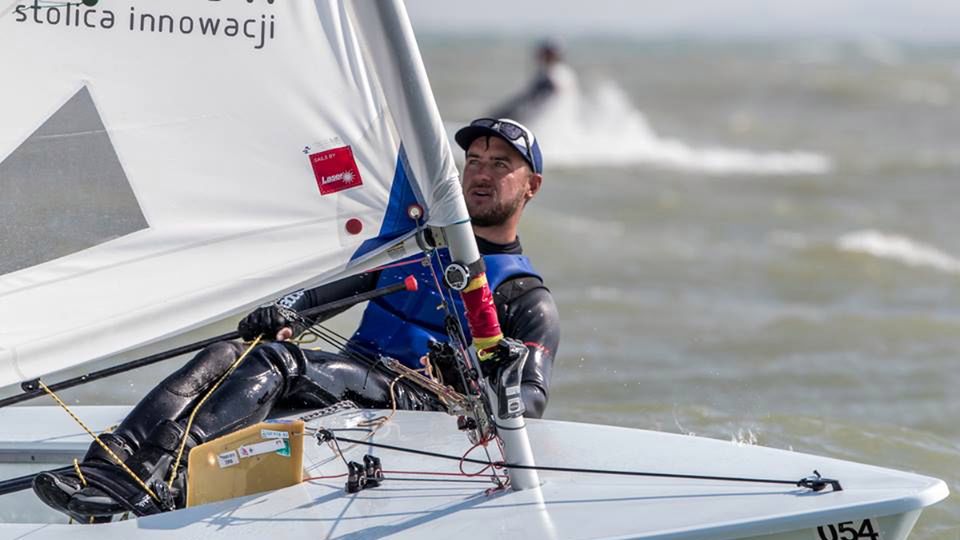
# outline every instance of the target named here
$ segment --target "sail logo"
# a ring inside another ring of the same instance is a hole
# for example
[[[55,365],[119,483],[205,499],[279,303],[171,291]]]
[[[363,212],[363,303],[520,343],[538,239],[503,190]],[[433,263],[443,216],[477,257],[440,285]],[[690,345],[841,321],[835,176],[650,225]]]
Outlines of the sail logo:
[[[85,0],[81,3],[88,7],[80,7],[81,2],[51,2],[43,0],[33,0],[17,4],[14,9],[16,22],[53,27],[59,26],[114,31],[126,30],[131,32],[164,34],[185,36],[190,35],[218,38],[235,38],[253,43],[253,49],[260,50],[276,38],[277,17],[271,13],[264,13],[250,18],[216,17],[188,13],[184,14],[156,13],[138,10],[137,6],[130,6],[129,15],[117,14],[109,9],[93,9],[99,0]],[[267,0],[271,6],[275,0]]]
[[[308,156],[321,195],[327,195],[351,188],[362,186],[362,179],[350,145],[309,154]]]
[[[342,182],[347,184],[352,183],[355,178],[354,172],[347,170],[330,176],[324,177],[321,181],[322,184],[327,184],[337,182]]]

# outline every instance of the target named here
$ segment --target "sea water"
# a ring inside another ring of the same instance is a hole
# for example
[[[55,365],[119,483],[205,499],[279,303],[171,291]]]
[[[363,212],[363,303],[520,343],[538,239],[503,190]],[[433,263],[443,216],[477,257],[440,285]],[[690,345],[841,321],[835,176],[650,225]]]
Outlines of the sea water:
[[[566,61],[578,75],[579,93],[535,119],[545,156],[544,188],[526,209],[520,237],[557,299],[562,321],[561,345],[553,376],[548,417],[662,430],[795,450],[922,473],[944,479],[955,494],[960,490],[960,239],[957,233],[960,157],[960,48],[848,42],[717,42],[594,40],[565,41]],[[494,104],[521,90],[534,71],[532,40],[432,36],[420,40],[440,110],[449,124],[485,114]],[[960,539],[960,504],[955,495],[923,513],[912,539]],[[640,462],[637,467],[657,470],[656,464]]]
[[[848,42],[717,42],[596,40],[587,38],[564,42],[567,61],[579,78],[579,94],[539,120],[546,168],[542,192],[527,206],[521,229],[521,240],[555,296],[562,317],[562,339],[553,374],[547,418],[639,427],[795,450],[922,473],[946,480],[954,494],[960,492],[960,253],[956,184],[960,171],[960,48]],[[522,87],[532,75],[532,40],[421,36],[422,51],[442,115],[449,126],[479,116]],[[89,388],[63,392],[70,403],[131,403],[178,364],[172,361]],[[960,504],[955,495],[922,513],[912,539],[960,539]],[[43,507],[3,501],[3,519],[35,520]],[[355,309],[333,325],[345,334],[357,320]],[[641,459],[630,467],[661,470]]]

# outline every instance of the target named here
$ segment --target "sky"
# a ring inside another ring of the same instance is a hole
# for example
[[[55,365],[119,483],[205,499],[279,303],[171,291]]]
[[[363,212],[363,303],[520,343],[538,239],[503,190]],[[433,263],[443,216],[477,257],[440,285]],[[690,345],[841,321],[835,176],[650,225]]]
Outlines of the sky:
[[[465,2],[461,0],[405,0],[416,32],[485,32],[496,30],[512,34],[532,33],[539,36],[546,32],[559,33],[561,37],[586,34],[601,34],[650,38],[678,36],[683,37],[728,39],[781,37],[876,38],[918,42],[960,42],[960,0],[483,0],[479,2]]]

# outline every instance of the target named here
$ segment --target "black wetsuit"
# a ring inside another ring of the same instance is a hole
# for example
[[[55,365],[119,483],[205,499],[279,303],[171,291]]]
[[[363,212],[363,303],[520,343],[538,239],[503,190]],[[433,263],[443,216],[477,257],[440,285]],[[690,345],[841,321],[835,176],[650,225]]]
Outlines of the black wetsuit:
[[[43,502],[81,521],[102,521],[127,510],[143,516],[185,505],[184,474],[176,474],[177,483],[169,490],[162,488],[183,442],[187,451],[194,446],[263,420],[278,408],[321,408],[347,399],[367,408],[389,408],[394,396],[399,409],[438,410],[444,408],[432,392],[400,378],[381,363],[352,354],[305,350],[290,342],[269,342],[256,346],[209,397],[197,413],[187,431],[187,419],[205,394],[230,368],[247,347],[238,342],[222,342],[208,347],[150,391],[113,432],[99,435],[102,442],[144,481],[165,494],[154,499],[116,465],[112,456],[93,443],[79,467],[40,473],[34,478],[34,490]],[[559,340],[559,318],[551,295],[538,279],[527,276],[502,282],[493,293],[503,334],[526,344],[530,352],[522,374],[522,395],[528,416],[541,417],[547,402],[550,373]],[[374,288],[379,278],[375,272],[355,276],[305,292],[292,306],[302,310]],[[504,246],[477,239],[482,254],[521,253],[519,241]],[[271,321],[254,334],[276,332]],[[389,385],[396,380],[392,395]]]
[[[374,362],[365,361],[353,355],[307,350],[288,342],[273,342],[260,345],[250,352],[234,373],[208,398],[191,425],[191,434],[200,443],[263,420],[276,408],[301,408],[322,407],[344,400],[351,400],[364,408],[390,408],[389,384],[397,376]],[[530,352],[522,374],[522,394],[528,417],[541,417],[547,404],[551,368],[559,341],[559,318],[552,296],[539,280],[527,277],[505,281],[493,293],[503,334],[526,344]],[[152,390],[133,410],[114,433],[124,438],[134,451],[150,436],[153,428],[164,421],[184,422],[198,401],[240,355],[245,347],[238,342],[225,342],[210,346]],[[298,311],[374,289],[379,274],[372,272],[354,276],[307,291],[291,306]],[[434,394],[402,379],[395,387],[398,408],[419,410],[437,410],[442,408]],[[519,240],[503,246],[476,238],[481,254],[522,253]]]

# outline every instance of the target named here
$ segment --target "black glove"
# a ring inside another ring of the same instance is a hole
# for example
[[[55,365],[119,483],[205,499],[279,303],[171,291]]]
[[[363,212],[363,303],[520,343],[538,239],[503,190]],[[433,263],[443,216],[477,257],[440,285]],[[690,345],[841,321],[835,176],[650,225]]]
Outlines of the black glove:
[[[278,332],[285,327],[292,328],[294,336],[298,335],[305,330],[305,326],[300,321],[293,317],[291,311],[274,304],[261,306],[249,314],[238,323],[237,329],[241,337],[248,342],[262,334],[266,340],[273,340]]]
[[[480,364],[483,374],[493,383],[493,387],[497,394],[498,408],[497,415],[502,419],[521,416],[525,411],[525,406],[522,399],[522,371],[529,352],[526,346],[518,340],[504,337],[493,349],[485,359],[481,359]]]
[[[528,354],[528,349],[523,343],[515,339],[505,337],[496,345],[493,348],[484,350],[485,354],[480,356],[480,366],[484,376],[492,379],[496,382],[496,378],[500,376],[500,372],[504,369],[513,369],[520,373]]]
[[[468,391],[464,384],[464,375],[461,373],[459,365],[461,361],[460,357],[448,343],[441,342],[431,339],[428,343],[428,356],[431,363],[438,373],[444,385],[450,386],[457,392],[464,394],[473,393]],[[465,376],[469,379],[470,375],[469,373]],[[468,380],[467,384],[472,383]]]

